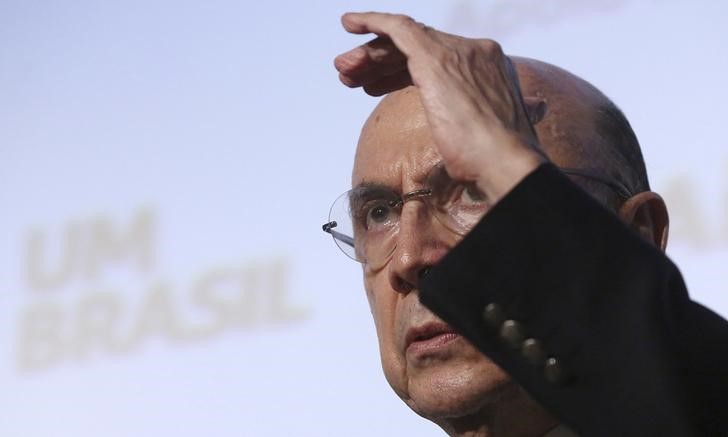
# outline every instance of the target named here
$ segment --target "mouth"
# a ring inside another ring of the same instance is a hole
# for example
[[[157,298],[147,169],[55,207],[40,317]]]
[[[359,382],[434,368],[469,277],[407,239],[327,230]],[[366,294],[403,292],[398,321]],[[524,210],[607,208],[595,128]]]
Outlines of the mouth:
[[[405,338],[405,354],[420,355],[436,352],[461,336],[456,331],[448,325],[444,323],[431,322],[416,328],[413,328],[408,331]]]

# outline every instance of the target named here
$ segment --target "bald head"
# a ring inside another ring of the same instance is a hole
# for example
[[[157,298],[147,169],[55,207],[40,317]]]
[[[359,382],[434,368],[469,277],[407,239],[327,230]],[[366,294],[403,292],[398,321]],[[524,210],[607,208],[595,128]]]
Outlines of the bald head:
[[[644,162],[637,140],[628,122],[620,110],[600,91],[584,80],[556,66],[527,58],[511,57],[517,70],[523,95],[532,113],[532,117],[542,150],[558,166],[585,169],[596,169],[627,187],[631,194],[649,190]],[[374,154],[367,150],[373,145],[382,144],[380,135],[400,135],[399,142],[409,142],[407,135],[416,131],[427,122],[416,88],[409,87],[390,94],[383,98],[364,125],[357,152],[355,170],[363,160],[375,156],[381,164],[387,163],[386,154],[391,152],[380,147]],[[576,180],[599,200],[611,207],[618,206],[620,199],[604,185],[588,180]]]
[[[627,119],[616,105],[593,85],[567,71],[553,65],[527,58],[514,58],[524,97],[536,97],[544,99],[547,107],[544,116],[535,126],[543,149],[556,165],[583,168],[596,168],[626,186],[632,194],[649,190],[645,165],[638,141]],[[591,186],[589,191],[595,194],[599,187]],[[588,186],[590,181],[579,181]],[[603,198],[606,203],[612,203]]]

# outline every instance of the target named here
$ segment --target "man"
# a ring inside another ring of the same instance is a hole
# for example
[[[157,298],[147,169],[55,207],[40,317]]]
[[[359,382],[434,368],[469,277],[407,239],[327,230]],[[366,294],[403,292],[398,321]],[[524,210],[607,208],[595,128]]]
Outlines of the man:
[[[352,33],[376,33],[380,38],[336,58],[342,82],[376,95],[394,92],[379,104],[362,131],[353,174],[353,190],[342,199],[352,221],[352,236],[341,226],[348,218],[334,216],[326,228],[353,257],[363,263],[365,286],[377,329],[385,375],[397,394],[416,412],[436,422],[451,435],[543,435],[563,422],[582,435],[692,435],[698,432],[724,433],[725,419],[721,416],[722,390],[728,387],[724,368],[726,328],[725,321],[688,300],[678,272],[651,243],[664,249],[668,221],[662,200],[648,189],[638,147],[622,114],[593,87],[563,71],[534,61],[517,60],[518,77],[512,62],[493,41],[471,40],[435,31],[402,16],[372,13],[344,15],[343,26]],[[634,233],[577,188],[550,163],[549,159],[626,222]]]

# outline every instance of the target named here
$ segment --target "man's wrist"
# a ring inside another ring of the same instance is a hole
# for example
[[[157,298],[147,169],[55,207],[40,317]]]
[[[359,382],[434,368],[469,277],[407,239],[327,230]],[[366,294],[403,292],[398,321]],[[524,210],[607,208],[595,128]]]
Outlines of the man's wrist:
[[[542,164],[548,161],[544,155],[539,152],[538,145],[531,144],[516,135],[508,135],[503,141],[499,141],[498,149],[484,164],[476,182],[477,187],[487,196],[492,205],[496,203],[507,194],[520,182]]]

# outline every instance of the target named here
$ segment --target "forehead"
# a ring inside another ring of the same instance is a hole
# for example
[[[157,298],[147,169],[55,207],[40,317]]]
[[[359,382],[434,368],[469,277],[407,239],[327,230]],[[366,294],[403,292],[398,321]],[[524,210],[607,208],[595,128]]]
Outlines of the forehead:
[[[433,165],[439,161],[439,157],[433,144],[426,118],[416,88],[410,87],[386,96],[372,113],[362,129],[357,148],[352,177],[352,185],[356,186],[364,182],[388,185],[394,188],[402,188],[410,182],[420,180]]]

